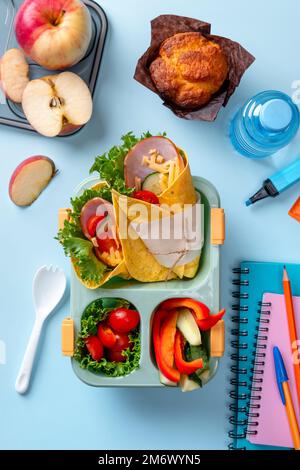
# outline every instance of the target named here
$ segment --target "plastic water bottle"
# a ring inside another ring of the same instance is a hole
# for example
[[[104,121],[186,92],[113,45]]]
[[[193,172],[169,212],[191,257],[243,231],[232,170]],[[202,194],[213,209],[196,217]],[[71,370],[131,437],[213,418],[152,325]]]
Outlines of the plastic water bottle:
[[[243,107],[238,111],[232,120],[230,126],[230,138],[234,147],[240,154],[249,158],[261,158],[268,157],[287,145],[295,136],[299,128],[299,110],[290,97],[284,93],[272,90],[262,92],[256,95],[245,103]]]

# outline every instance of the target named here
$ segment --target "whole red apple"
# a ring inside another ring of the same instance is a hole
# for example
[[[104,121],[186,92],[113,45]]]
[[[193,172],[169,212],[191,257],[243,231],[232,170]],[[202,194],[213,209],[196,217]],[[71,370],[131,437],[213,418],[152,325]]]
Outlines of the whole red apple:
[[[15,31],[18,42],[27,56],[28,56],[40,65],[51,70],[61,70],[72,66],[79,62],[85,55],[89,46],[92,34],[92,25],[91,16],[88,9],[81,0],[25,0],[20,7],[17,13],[15,23]]]

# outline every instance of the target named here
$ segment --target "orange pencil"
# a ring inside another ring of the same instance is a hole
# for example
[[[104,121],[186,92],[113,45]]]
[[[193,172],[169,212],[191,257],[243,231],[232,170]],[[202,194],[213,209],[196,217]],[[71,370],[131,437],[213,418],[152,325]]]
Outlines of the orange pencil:
[[[294,310],[292,293],[291,286],[287,271],[284,265],[283,278],[283,285],[285,301],[289,332],[290,338],[291,346],[294,368],[294,374],[296,383],[298,400],[300,407],[300,362],[298,356],[298,348],[297,335]]]

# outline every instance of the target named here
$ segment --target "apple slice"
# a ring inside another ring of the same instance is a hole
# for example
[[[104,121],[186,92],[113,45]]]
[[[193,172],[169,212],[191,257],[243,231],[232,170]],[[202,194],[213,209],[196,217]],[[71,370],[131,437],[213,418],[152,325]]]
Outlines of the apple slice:
[[[44,77],[40,79],[36,79],[29,82],[24,91],[23,96],[22,103],[24,114],[31,125],[36,131],[45,136],[52,137],[78,129],[89,121],[92,115],[93,105],[91,94],[89,89],[85,82],[76,74],[71,72],[64,72],[57,75]]]
[[[9,185],[9,196],[14,203],[19,206],[28,206],[34,202],[56,173],[55,165],[53,161],[47,157],[39,155],[28,158],[21,163],[20,163],[12,174]]]
[[[21,50],[13,48],[15,49],[10,49],[5,53],[1,59],[0,64],[0,76],[2,88],[6,96],[13,101],[17,103],[21,103],[24,90],[29,82],[29,67],[24,54]]]

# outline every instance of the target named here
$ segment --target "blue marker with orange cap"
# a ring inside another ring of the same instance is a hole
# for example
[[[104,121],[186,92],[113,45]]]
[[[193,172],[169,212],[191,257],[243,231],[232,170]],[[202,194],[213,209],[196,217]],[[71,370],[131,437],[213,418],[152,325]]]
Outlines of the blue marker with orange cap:
[[[291,433],[292,438],[294,445],[295,450],[300,450],[300,436],[299,429],[291,395],[290,390],[288,383],[288,378],[285,366],[279,348],[275,346],[273,349],[273,353],[277,383],[280,395],[282,402],[285,407]]]

